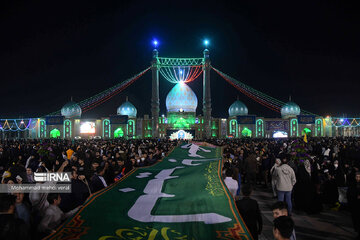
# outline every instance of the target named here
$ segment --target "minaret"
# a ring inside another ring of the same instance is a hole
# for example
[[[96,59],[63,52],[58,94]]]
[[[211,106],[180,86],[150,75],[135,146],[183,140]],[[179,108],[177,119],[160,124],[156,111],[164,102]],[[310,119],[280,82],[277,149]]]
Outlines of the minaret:
[[[203,65],[203,109],[204,121],[205,137],[210,139],[211,135],[211,110],[212,112],[211,105],[211,98],[210,77],[210,65],[209,50],[205,49],[203,53],[204,54]]]
[[[157,49],[154,49],[153,52],[152,67],[151,65],[152,73],[152,93],[151,104],[152,124],[152,137],[158,138],[159,136],[159,109],[160,111],[159,104],[159,66],[158,53]]]

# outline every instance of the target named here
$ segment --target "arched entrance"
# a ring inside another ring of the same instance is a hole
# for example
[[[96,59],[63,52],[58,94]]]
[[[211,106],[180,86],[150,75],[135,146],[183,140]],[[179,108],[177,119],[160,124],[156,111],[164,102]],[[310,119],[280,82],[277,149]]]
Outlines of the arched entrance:
[[[302,132],[302,136],[303,135],[307,134],[305,135],[310,136],[312,132],[309,128],[304,128]]]
[[[114,136],[115,138],[119,138],[124,136],[124,132],[123,132],[122,128],[117,128],[114,132]]]
[[[55,128],[56,129],[54,129],[50,131],[50,138],[59,138],[61,134],[59,130]]]
[[[251,137],[252,135],[252,131],[246,127],[243,127],[245,128],[241,131],[241,135],[244,137]]]

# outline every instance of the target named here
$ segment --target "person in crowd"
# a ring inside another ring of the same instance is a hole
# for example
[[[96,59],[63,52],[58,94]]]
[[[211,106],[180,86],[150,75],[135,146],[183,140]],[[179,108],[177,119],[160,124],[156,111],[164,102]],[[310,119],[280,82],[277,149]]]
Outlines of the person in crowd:
[[[276,182],[276,186],[278,198],[278,201],[283,201],[287,202],[289,215],[291,215],[292,209],[292,198],[291,196],[293,188],[296,182],[296,179],[294,171],[287,163],[287,158],[283,157],[281,165],[275,169],[274,178],[275,176]]]
[[[28,234],[29,230],[29,226],[21,219],[15,216],[16,204],[16,196],[7,194],[2,192],[0,195],[0,239],[13,240],[20,240],[24,239],[25,240],[30,239]]]
[[[225,183],[227,187],[232,195],[233,198],[237,197],[236,196],[237,191],[239,186],[237,181],[233,179],[233,170],[229,168],[225,170],[225,174],[226,176],[224,180]]]
[[[255,200],[251,198],[250,197],[252,190],[252,186],[249,184],[243,184],[242,191],[243,196],[244,196],[241,200],[237,200],[236,203],[237,208],[242,217],[250,232],[254,240],[257,240],[259,235],[261,234],[263,223],[261,214],[259,206],[256,200]]]
[[[66,213],[63,212],[59,207],[59,206],[61,202],[61,198],[59,193],[49,193],[47,197],[47,201],[49,202],[49,206],[46,210],[44,215],[40,223],[38,228],[40,233],[45,233],[45,235],[56,232],[56,230],[55,230],[60,224],[63,220],[71,216],[79,210],[81,206],[79,206],[76,208]]]
[[[33,173],[31,168],[26,168],[26,175],[27,173],[26,182],[29,183],[34,183],[35,181],[33,175]]]
[[[31,218],[31,216],[30,207],[28,203],[24,201],[24,193],[20,193],[22,192],[18,193],[13,194],[16,196],[15,207],[15,211],[17,216],[24,221],[26,225],[30,228]]]
[[[233,167],[233,173],[232,177],[236,182],[237,180],[238,186],[236,193],[235,199],[237,200],[239,198],[241,189],[241,175],[239,170],[238,167]]]
[[[94,193],[102,189],[107,187],[108,186],[104,178],[104,176],[107,166],[106,168],[107,164],[105,167],[100,167],[102,166],[97,167],[96,172],[91,179],[90,185],[91,189],[91,192]]]
[[[290,217],[286,216],[281,216],[279,217],[274,219],[273,235],[276,240],[290,240],[291,235],[293,231],[294,226],[294,222],[293,221]]]
[[[350,210],[354,229],[358,234],[357,240],[358,239],[360,239],[360,172],[358,172],[360,171],[356,172],[355,178],[356,184],[349,187],[348,191],[347,192],[347,198]]]
[[[77,170],[72,169],[71,180],[71,193],[60,193],[61,198],[61,202],[59,205],[60,209],[64,212],[67,212],[71,210],[80,205],[82,205],[89,196],[91,194],[89,185],[84,175],[78,175]]]
[[[312,184],[311,177],[311,165],[309,160],[307,158],[298,168],[298,170],[296,174],[296,184],[295,184],[293,193],[294,201],[296,209],[308,212],[310,212],[311,205],[314,199],[315,189],[314,185]]]
[[[271,182],[273,194],[274,198],[277,198],[276,180],[275,173],[275,169],[281,165],[281,161],[278,157],[275,161],[275,162],[270,171],[271,177]]]
[[[281,216],[288,216],[288,207],[286,203],[282,201],[277,201],[279,202],[274,203],[271,208],[273,215],[274,219],[275,219]],[[296,238],[295,229],[294,229],[290,237],[290,240],[296,240]]]
[[[254,149],[251,149],[250,152],[249,156],[245,159],[244,166],[244,170],[246,173],[246,175],[247,183],[251,184],[255,189],[256,179],[256,175],[258,166],[257,165],[257,157]]]

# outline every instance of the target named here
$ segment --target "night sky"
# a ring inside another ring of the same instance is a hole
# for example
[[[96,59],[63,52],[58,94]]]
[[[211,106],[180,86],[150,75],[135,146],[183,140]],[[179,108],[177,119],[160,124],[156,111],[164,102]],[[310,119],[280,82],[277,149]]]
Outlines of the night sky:
[[[274,1],[240,1],[236,5],[224,2],[176,1],[157,2],[153,1],[75,1],[2,1],[0,9],[0,54],[1,98],[0,118],[19,117],[39,117],[59,109],[72,98],[78,102],[125,80],[149,66],[152,55],[151,39],[156,38],[160,41],[159,55],[166,57],[202,57],[202,41],[207,37],[210,41],[210,56],[213,66],[250,86],[282,101],[287,101],[290,96],[303,109],[321,115],[360,117],[360,30],[360,10],[349,1]],[[150,113],[151,83],[151,73],[149,72],[127,89],[107,102],[84,114],[85,118],[105,117],[116,113],[117,108],[129,95],[129,100],[138,108],[138,117]],[[213,117],[228,117],[228,108],[237,97],[248,106],[249,114],[268,117],[279,117],[279,113],[271,111],[243,95],[212,71],[211,76]],[[165,101],[166,95],[173,85],[160,77],[160,114],[166,114]],[[202,77],[189,84],[197,95],[199,102],[197,113],[202,114]]]

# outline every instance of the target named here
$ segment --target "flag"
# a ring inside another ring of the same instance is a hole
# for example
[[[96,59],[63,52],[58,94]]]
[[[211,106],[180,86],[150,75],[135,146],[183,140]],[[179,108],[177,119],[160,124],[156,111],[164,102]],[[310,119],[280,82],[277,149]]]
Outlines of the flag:
[[[113,184],[90,196],[83,206],[74,216],[70,218],[51,235],[44,239],[69,239],[150,239],[245,239],[250,240],[252,238],[243,220],[238,212],[233,198],[223,181],[221,176],[222,152],[220,147],[213,148],[202,145],[200,146],[191,143],[176,147],[167,157],[152,166],[133,169]]]

